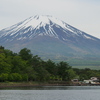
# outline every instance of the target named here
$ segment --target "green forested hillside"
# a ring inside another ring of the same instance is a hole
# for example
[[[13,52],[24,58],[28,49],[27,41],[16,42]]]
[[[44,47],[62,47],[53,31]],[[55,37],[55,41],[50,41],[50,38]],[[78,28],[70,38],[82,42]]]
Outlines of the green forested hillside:
[[[22,49],[21,49],[19,53],[15,53],[11,51],[4,48],[5,47],[0,46],[0,82],[11,81],[11,82],[26,81],[37,81],[41,82],[48,81],[69,81],[74,78],[79,78],[80,80],[85,79],[87,79],[93,76],[97,76],[98,77],[100,76],[100,72],[99,70],[83,69],[72,68],[68,63],[63,61],[56,63],[49,59],[50,60],[45,61],[41,59],[38,55],[33,55],[30,50],[26,48]]]

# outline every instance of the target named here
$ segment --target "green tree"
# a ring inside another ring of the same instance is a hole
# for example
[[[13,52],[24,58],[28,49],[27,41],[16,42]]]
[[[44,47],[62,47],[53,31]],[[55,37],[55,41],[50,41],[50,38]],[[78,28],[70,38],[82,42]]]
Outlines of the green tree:
[[[66,69],[67,70],[71,69],[71,65],[70,67],[69,64],[66,62],[62,62],[64,61],[61,62],[57,64],[58,68],[58,74],[60,77],[61,78],[63,79],[61,80],[66,80],[68,76],[67,75]]]
[[[11,71],[11,65],[5,56],[5,54],[4,53],[0,53],[0,74],[3,73],[10,73]]]
[[[8,74],[6,73],[2,73],[0,76],[0,81],[3,82],[8,81]]]
[[[35,80],[40,81],[44,82],[42,81],[48,81],[50,79],[50,75],[47,70],[45,70],[42,66],[38,66],[37,70],[36,68],[37,72],[36,70],[37,74],[37,79]]]
[[[44,81],[49,80],[50,76],[49,72],[45,69],[45,62],[41,60],[38,56],[34,56],[33,58],[32,67],[33,69],[36,73],[36,80],[39,81]]]
[[[9,76],[9,80],[11,81],[18,82],[18,81],[22,81],[22,77],[21,74],[17,73],[11,73]]]
[[[23,60],[27,60],[28,61],[32,59],[32,54],[30,50],[26,48],[25,48],[21,50],[20,49],[19,55]]]
[[[4,52],[6,57],[10,57],[9,56],[11,57],[19,55],[17,53],[13,53],[11,50],[5,49]]]
[[[20,75],[22,76],[22,81],[28,81],[28,76],[29,75],[25,74]]]
[[[57,74],[57,72],[58,70],[56,65],[55,62],[54,62],[49,59],[45,64],[45,69],[52,75],[56,76]]]
[[[0,46],[0,53],[4,53],[4,47],[2,46]]]
[[[69,69],[67,70],[66,71],[67,77],[66,77],[68,81],[69,81],[77,76],[74,70],[73,69]]]
[[[24,71],[28,76],[28,81],[36,81],[37,79],[37,72],[31,67],[33,66],[29,66],[25,68],[27,69]]]
[[[14,56],[12,60],[12,66],[13,64],[12,71],[14,73],[24,73],[24,71],[25,71],[27,66],[26,61],[22,60],[23,59],[19,56]]]
[[[32,57],[30,65],[34,68],[40,65],[41,64],[42,65],[43,64],[43,60],[39,57],[38,56],[37,54],[36,56],[34,56]]]

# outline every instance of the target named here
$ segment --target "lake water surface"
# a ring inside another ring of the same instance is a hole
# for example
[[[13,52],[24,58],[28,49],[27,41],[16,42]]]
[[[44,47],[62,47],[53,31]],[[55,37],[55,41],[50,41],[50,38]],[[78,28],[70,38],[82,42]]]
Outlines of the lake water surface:
[[[0,90],[0,100],[100,100],[100,86],[46,86],[44,87],[32,87],[28,88],[30,87],[24,88],[16,88],[4,89]]]

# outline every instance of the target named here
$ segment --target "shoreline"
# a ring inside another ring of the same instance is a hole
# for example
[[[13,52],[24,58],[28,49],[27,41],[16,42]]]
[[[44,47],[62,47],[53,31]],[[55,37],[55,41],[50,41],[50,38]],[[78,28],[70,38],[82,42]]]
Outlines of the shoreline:
[[[45,86],[71,86],[68,84],[59,84],[55,83],[57,84],[44,83],[32,83],[28,82],[30,83],[0,83],[0,88],[13,87],[32,87]]]
[[[27,87],[35,87],[48,86],[100,86],[100,84],[80,84],[66,83],[44,83],[40,82],[42,83],[30,82],[5,82],[7,83],[3,82],[5,83],[0,83],[0,89],[5,88],[11,88],[24,87],[22,88]]]
[[[3,88],[7,88],[20,87],[34,87],[47,86],[79,86],[79,84],[73,84],[69,82],[49,82],[51,83],[47,82],[3,82],[1,83],[0,84],[0,89]]]

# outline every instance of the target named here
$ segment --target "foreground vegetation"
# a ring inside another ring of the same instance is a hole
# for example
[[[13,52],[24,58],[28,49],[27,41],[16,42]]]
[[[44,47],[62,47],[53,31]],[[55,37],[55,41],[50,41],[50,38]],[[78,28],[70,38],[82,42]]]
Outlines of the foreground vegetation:
[[[85,69],[81,69],[73,68],[66,62],[60,61],[62,62],[56,63],[49,59],[50,60],[45,61],[41,59],[41,58],[36,55],[34,56],[29,49],[25,48],[21,50],[20,51],[19,53],[15,53],[9,50],[8,50],[1,46],[0,49],[0,82],[27,82],[31,81],[38,82],[42,82],[59,81],[69,81],[74,78],[78,78],[80,80],[88,79],[93,76],[98,77],[100,76],[100,71],[98,70],[92,70],[87,68]]]

